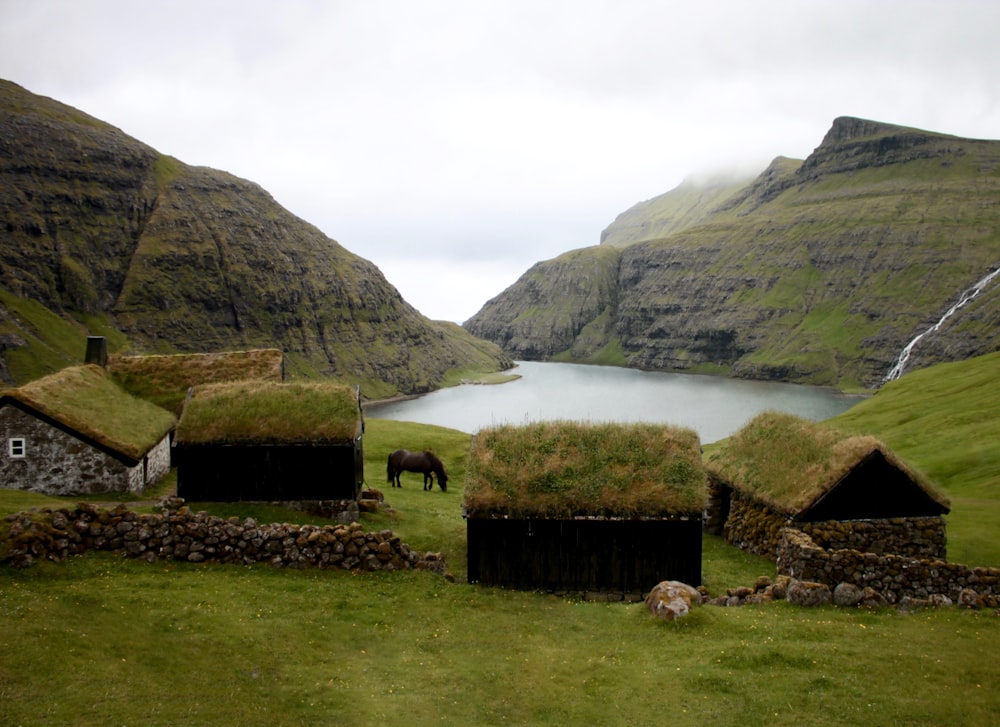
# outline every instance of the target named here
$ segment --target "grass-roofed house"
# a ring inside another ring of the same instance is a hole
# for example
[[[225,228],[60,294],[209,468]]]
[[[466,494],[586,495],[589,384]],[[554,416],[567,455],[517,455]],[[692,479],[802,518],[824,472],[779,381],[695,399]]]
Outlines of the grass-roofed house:
[[[705,463],[709,473],[709,503],[707,519],[732,544],[774,560],[785,526],[804,531],[819,547],[945,559],[946,551],[944,515],[950,511],[949,501],[923,475],[906,464],[883,443],[874,437],[848,434],[785,413],[767,412],[760,414],[712,452]]]
[[[52,495],[80,495],[113,492],[141,493],[170,469],[170,435],[176,423],[176,416],[158,406],[128,394],[98,364],[68,368],[15,389],[6,390],[0,397],[0,432],[4,445],[0,465],[0,483],[7,488],[30,490]]]
[[[244,381],[195,387],[178,423],[174,456],[178,474],[178,496],[190,501],[304,501],[356,500],[363,483],[363,422],[359,389],[334,383],[280,383],[265,381]]]
[[[188,391],[195,386],[207,384],[249,380],[281,382],[285,379],[283,353],[277,349],[253,349],[244,351],[164,355],[112,356],[107,359],[107,367],[116,380],[130,393],[152,402],[180,416]]]
[[[560,591],[600,591],[644,594],[662,580],[673,579],[697,586],[701,581],[701,521],[706,499],[706,477],[702,465],[698,435],[692,430],[645,424],[593,424],[569,422],[545,422],[516,426],[505,425],[480,430],[471,442],[463,507],[467,521],[468,581],[515,588]]]

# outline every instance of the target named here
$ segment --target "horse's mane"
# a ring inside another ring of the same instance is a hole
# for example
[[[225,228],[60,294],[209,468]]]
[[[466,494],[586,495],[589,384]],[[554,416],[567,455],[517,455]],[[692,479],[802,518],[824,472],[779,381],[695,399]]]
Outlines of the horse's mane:
[[[435,471],[439,471],[443,474],[445,472],[443,462],[433,453],[429,451],[423,452],[431,464]]]

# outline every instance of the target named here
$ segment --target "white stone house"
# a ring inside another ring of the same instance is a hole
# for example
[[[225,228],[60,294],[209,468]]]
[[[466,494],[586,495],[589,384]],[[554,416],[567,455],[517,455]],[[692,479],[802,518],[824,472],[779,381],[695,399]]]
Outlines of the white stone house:
[[[18,388],[3,391],[0,400],[0,486],[62,496],[115,492],[141,493],[170,470],[170,440],[177,420],[173,414],[151,403],[128,394],[99,365],[71,367]]]

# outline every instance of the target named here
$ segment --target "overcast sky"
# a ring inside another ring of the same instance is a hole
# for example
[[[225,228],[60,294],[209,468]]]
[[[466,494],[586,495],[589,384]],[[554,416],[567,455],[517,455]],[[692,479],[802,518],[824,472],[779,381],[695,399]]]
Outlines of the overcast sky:
[[[778,154],[802,159],[819,144],[834,118],[845,114],[968,137],[1000,139],[1000,3],[995,0],[741,1],[557,0],[0,0],[0,76],[96,116],[157,149],[187,163],[222,169],[262,185],[279,203],[353,252],[375,263],[409,303],[431,318],[463,322],[538,261],[599,242],[601,231],[631,205],[670,190],[686,178],[731,168],[760,171]]]

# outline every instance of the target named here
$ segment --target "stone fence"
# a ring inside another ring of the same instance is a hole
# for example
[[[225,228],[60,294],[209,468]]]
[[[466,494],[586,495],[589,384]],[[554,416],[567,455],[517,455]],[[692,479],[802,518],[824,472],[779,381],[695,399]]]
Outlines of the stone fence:
[[[38,560],[60,560],[92,550],[103,550],[152,562],[163,559],[196,562],[210,561],[237,564],[265,563],[279,567],[300,568],[311,567],[366,571],[408,569],[423,569],[443,573],[446,565],[438,553],[416,553],[390,531],[365,532],[359,523],[317,526],[290,524],[258,524],[254,519],[222,518],[192,511],[177,498],[168,498],[161,514],[139,514],[120,505],[110,510],[82,502],[73,509],[41,509],[7,516],[9,527],[5,538],[0,539],[4,559],[19,567],[29,566]]]
[[[1000,595],[1000,568],[972,567],[933,558],[919,558],[898,554],[864,552],[852,549],[825,549],[816,544],[809,534],[794,528],[784,528],[781,533],[781,541],[777,551],[777,572],[802,581],[815,582],[833,587],[845,583],[876,590],[891,603],[897,603],[906,598],[926,599],[935,596],[946,596],[953,601],[969,601],[970,592],[994,602]]]

